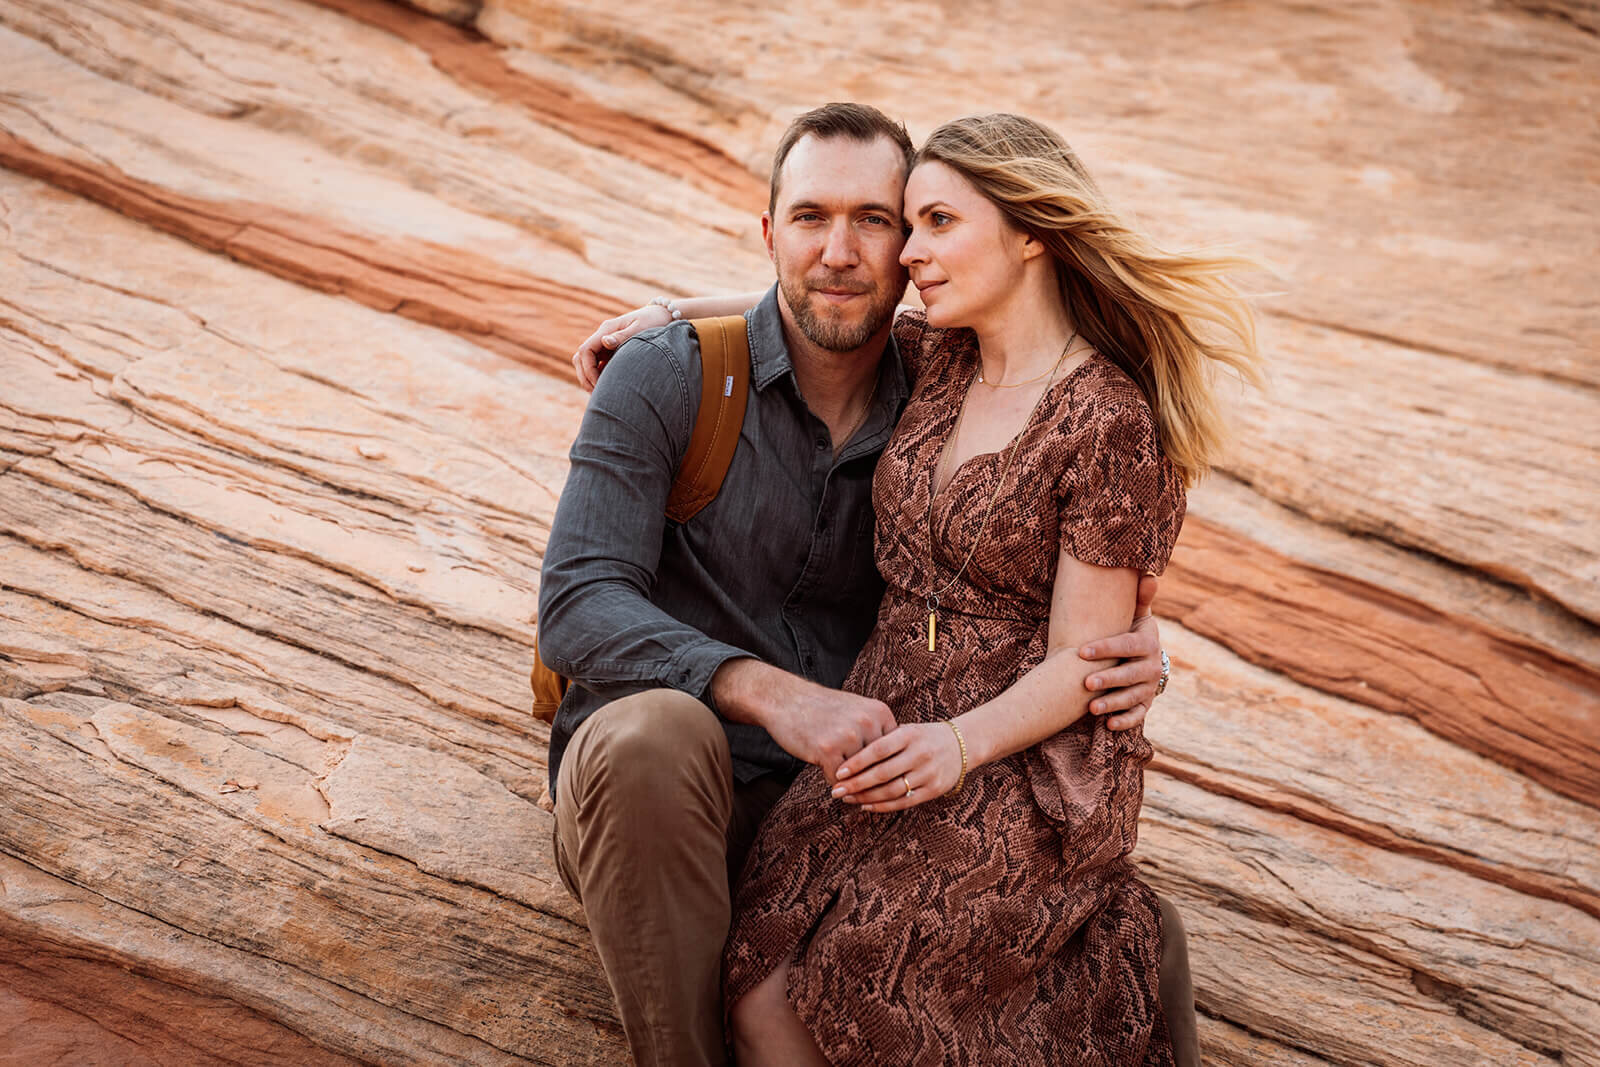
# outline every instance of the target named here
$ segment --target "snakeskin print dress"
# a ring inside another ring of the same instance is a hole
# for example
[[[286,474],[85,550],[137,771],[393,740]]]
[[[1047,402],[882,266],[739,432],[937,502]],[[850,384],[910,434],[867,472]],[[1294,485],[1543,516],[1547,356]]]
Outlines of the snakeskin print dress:
[[[1157,994],[1161,931],[1157,900],[1130,865],[1150,748],[1139,729],[1115,733],[1087,714],[1051,739],[972,771],[961,791],[894,814],[868,813],[834,800],[819,769],[806,768],[765,821],[741,877],[725,962],[725,1000],[730,1006],[786,959],[792,960],[787,996],[831,1063],[842,1065],[1040,1064],[1077,1065],[1169,1064],[1173,1061]],[[1098,354],[1053,382],[1024,434],[990,522],[961,582],[941,596],[937,651],[927,650],[925,594],[953,578],[966,557],[1004,461],[1004,452],[977,456],[960,466],[934,503],[932,551],[926,518],[933,473],[978,364],[971,331],[928,328],[921,313],[902,314],[895,331],[917,387],[875,474],[876,558],[888,586],[872,633],[844,687],[885,701],[901,722],[938,722],[989,701],[1045,656],[1054,569],[1061,548],[1082,562],[1161,573],[1177,538],[1185,507],[1181,478],[1159,450],[1152,413],[1133,381]]]

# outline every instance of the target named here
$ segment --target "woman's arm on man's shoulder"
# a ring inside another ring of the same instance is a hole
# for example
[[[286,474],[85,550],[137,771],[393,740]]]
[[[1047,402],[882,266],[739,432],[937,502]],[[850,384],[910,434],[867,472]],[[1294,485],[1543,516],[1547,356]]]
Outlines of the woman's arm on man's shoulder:
[[[629,339],[646,329],[667,325],[674,320],[668,308],[658,303],[652,303],[604,321],[580,345],[571,360],[579,384],[588,392],[592,392],[606,361]],[[728,296],[690,297],[671,301],[682,319],[709,318],[740,314],[756,306],[765,294],[764,290]],[[916,308],[903,304],[896,307],[897,318]]]
[[[661,303],[652,303],[605,321],[581,344],[572,359],[578,382],[587,391],[592,392],[605,362],[628,340],[643,330],[670,324],[674,319],[672,312]],[[673,300],[672,304],[683,319],[709,318],[740,314],[754,307],[765,294],[765,290],[722,297],[695,297]]]

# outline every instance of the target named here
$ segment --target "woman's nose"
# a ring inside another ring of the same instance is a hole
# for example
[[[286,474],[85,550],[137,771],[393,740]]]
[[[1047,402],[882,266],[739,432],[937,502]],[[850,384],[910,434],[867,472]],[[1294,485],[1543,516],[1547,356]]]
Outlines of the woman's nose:
[[[922,242],[914,230],[906,240],[899,258],[899,262],[902,266],[909,267],[926,259],[921,246]]]

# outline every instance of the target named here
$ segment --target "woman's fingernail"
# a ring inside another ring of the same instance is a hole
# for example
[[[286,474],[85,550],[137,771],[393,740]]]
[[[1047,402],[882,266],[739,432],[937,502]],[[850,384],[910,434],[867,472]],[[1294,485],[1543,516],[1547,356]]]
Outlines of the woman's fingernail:
[[[835,798],[843,796],[845,792],[844,786],[836,786],[832,791],[831,795]]]
[[[843,778],[850,775],[851,771],[848,767],[841,765],[837,773],[837,778]]]

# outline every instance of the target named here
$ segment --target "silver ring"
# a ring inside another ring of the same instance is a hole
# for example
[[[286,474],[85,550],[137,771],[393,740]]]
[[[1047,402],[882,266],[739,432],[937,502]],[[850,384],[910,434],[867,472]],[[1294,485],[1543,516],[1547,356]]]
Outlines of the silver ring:
[[[906,790],[904,796],[906,797],[910,797],[914,795],[914,791],[906,775],[902,775],[902,781],[904,784]]]
[[[1171,666],[1169,657],[1164,648],[1160,650],[1160,656],[1162,668],[1155,692],[1155,696],[1160,696],[1164,691],[1168,683],[1171,671]]]

